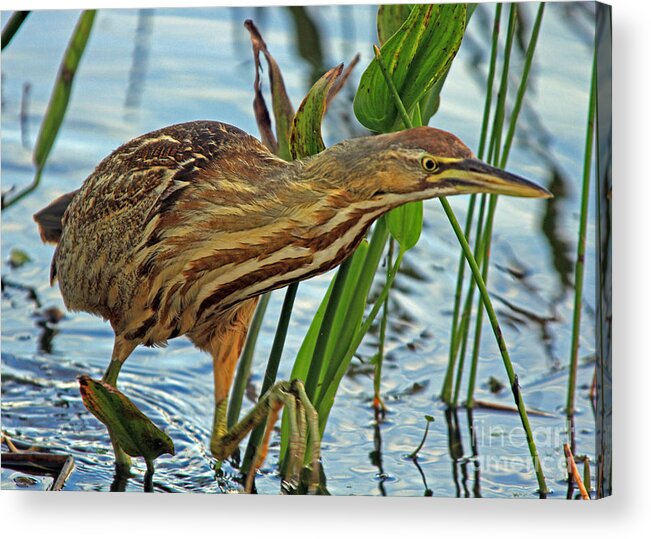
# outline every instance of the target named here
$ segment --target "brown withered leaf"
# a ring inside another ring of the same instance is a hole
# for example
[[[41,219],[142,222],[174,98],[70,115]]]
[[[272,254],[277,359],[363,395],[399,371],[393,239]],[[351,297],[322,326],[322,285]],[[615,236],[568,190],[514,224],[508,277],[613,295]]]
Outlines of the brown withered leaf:
[[[255,94],[254,103],[254,111],[263,142],[273,153],[285,159],[289,159],[289,135],[294,117],[294,110],[286,90],[280,67],[269,52],[266,44],[255,24],[250,20],[246,20],[244,24],[250,34],[253,50],[256,73],[254,85]],[[269,69],[269,76],[272,98],[272,105],[276,129],[276,135],[273,134],[270,117],[261,89],[260,73],[261,69],[259,55],[261,51],[265,55]]]
[[[344,86],[349,78],[353,70],[359,62],[361,57],[358,52],[354,57],[350,63],[343,71],[340,76],[335,82],[331,88],[327,96],[326,103],[326,109],[334,98]]]

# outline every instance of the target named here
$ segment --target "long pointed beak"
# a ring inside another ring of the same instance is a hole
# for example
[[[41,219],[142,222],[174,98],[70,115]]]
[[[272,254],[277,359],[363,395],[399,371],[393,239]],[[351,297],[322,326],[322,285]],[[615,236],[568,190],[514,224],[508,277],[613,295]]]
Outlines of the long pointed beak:
[[[491,166],[477,159],[465,159],[456,161],[442,162],[439,171],[440,177],[444,178],[464,193],[472,193],[479,192],[522,197],[541,198],[552,198],[553,194],[545,188],[535,183],[516,175]]]

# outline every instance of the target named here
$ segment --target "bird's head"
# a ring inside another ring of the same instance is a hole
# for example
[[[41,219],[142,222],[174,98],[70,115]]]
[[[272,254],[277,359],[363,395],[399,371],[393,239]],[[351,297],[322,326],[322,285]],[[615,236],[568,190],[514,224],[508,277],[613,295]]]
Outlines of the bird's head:
[[[456,136],[445,131],[429,127],[420,127],[389,134],[352,139],[331,147],[322,154],[324,167],[338,170],[340,186],[353,192],[362,200],[385,200],[388,205],[398,205],[409,201],[458,194],[489,193],[525,197],[548,198],[553,195],[544,188],[528,180],[488,165],[474,157],[470,149]]]

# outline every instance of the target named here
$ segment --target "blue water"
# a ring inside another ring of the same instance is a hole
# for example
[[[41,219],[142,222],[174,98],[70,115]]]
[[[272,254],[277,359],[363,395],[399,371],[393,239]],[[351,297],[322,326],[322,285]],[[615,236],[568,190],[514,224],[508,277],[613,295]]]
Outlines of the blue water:
[[[325,6],[304,11],[314,23],[319,45],[300,54],[294,16],[288,8],[221,8],[99,11],[77,78],[67,114],[38,190],[2,215],[2,424],[11,437],[75,456],[76,467],[65,489],[109,490],[113,478],[112,455],[104,427],[82,407],[75,378],[83,372],[99,378],[111,354],[113,333],[107,323],[83,313],[67,313],[59,323],[44,322],[43,310],[52,307],[65,311],[58,289],[48,285],[52,247],[41,243],[31,215],[58,195],[76,189],[98,161],[128,139],[167,124],[197,119],[217,119],[258,135],[252,111],[253,62],[244,20],[253,17],[283,71],[288,91],[296,107],[316,75],[360,52],[363,58],[350,83],[333,104],[323,127],[327,144],[365,133],[352,117],[351,101],[356,81],[371,58],[375,12],[372,6]],[[473,412],[478,456],[473,459],[466,413],[462,408],[457,415],[461,446],[454,444],[439,395],[447,361],[451,311],[459,247],[437,200],[426,203],[426,226],[418,246],[408,253],[392,294],[383,389],[389,412],[384,422],[376,424],[371,407],[373,367],[367,363],[376,351],[377,337],[367,337],[342,384],[323,440],[322,457],[328,490],[333,494],[517,497],[536,497],[537,486],[517,414],[480,409]],[[564,497],[567,490],[562,445],[568,438],[564,413],[573,297],[573,272],[591,57],[589,30],[593,15],[571,4],[547,4],[528,94],[507,168],[548,186],[557,196],[552,202],[501,198],[496,221],[489,285],[527,405],[548,415],[530,417],[553,496]],[[131,356],[120,376],[121,389],[175,440],[177,455],[157,460],[156,491],[226,492],[239,489],[228,463],[216,477],[208,445],[212,416],[212,361],[181,337],[162,350],[140,348]],[[2,56],[2,190],[29,185],[33,176],[31,155],[60,59],[79,12],[73,11],[34,11]],[[443,90],[441,109],[431,124],[454,132],[475,150],[478,145],[494,5],[479,6]],[[576,453],[594,455],[594,418],[587,394],[594,372],[594,230],[590,224],[577,398]],[[332,275],[325,275],[301,284],[278,377],[286,378],[309,323]],[[487,383],[490,377],[508,381],[488,325],[482,343],[476,399],[512,405],[510,390],[491,395]],[[259,390],[283,295],[277,291],[272,297],[256,352],[252,385]],[[276,439],[256,483],[259,493],[279,493]],[[416,465],[406,456],[421,442],[427,413],[436,417]],[[16,270],[5,262],[16,247],[27,252],[32,260]],[[127,483],[128,490],[142,490],[143,462],[136,462],[136,475]],[[29,85],[25,125],[20,122],[23,85]],[[451,200],[460,220],[465,218],[465,196]],[[19,488],[12,474],[3,474],[3,488]],[[41,305],[37,304],[17,285],[34,288]],[[529,29],[535,12],[527,5],[522,11]],[[521,72],[522,55],[515,56],[512,73]]]

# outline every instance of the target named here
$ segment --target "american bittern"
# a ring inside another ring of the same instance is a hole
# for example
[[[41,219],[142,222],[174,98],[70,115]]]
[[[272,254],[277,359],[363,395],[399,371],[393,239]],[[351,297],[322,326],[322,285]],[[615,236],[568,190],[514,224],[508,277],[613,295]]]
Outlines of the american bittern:
[[[330,270],[350,256],[376,218],[406,202],[456,194],[484,192],[529,197],[550,197],[550,192],[524,179],[483,164],[455,135],[426,126],[395,133],[354,139],[333,146],[314,157],[288,163],[270,153],[257,139],[234,127],[218,122],[196,121],[160,129],[130,141],[104,159],[76,193],[63,197],[37,215],[45,239],[58,241],[51,269],[51,279],[58,278],[65,303],[70,310],[90,312],[109,320],[116,335],[112,357],[102,380],[115,387],[121,366],[137,345],[163,345],[170,339],[186,334],[196,347],[211,354],[213,360],[215,411],[210,450],[219,459],[229,456],[252,427],[266,417],[271,428],[282,404],[295,398],[310,409],[300,382],[280,383],[265,396],[248,417],[229,431],[226,426],[227,399],[236,365],[257,300],[261,294]],[[113,439],[117,462],[129,462]],[[55,218],[66,210],[61,222]]]

